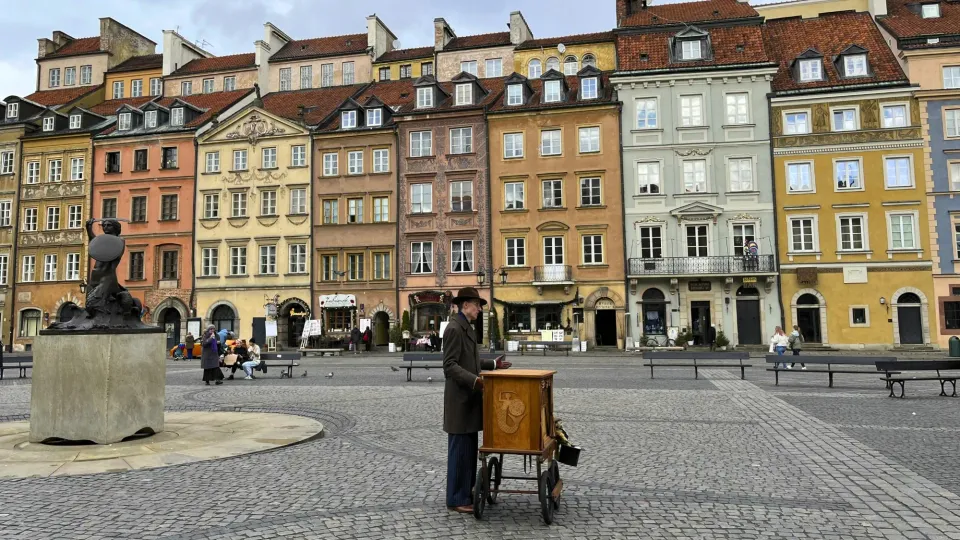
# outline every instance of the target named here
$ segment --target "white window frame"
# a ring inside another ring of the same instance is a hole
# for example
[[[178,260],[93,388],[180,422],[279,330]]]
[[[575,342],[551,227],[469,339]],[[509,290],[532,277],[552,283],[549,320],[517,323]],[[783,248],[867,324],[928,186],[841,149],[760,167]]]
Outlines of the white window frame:
[[[203,247],[201,250],[201,275],[204,277],[214,277],[219,275],[219,248],[215,247]]]
[[[478,62],[475,60],[468,60],[466,61],[460,61],[460,68],[461,72],[469,73],[479,78],[478,69]]]
[[[450,212],[471,212],[476,210],[476,206],[474,200],[474,183],[470,180],[460,180],[450,182]],[[465,209],[464,198],[465,193],[469,195],[469,199],[470,207]],[[454,208],[454,197],[460,197],[460,209]],[[464,188],[470,188],[466,191]]]
[[[215,193],[205,193],[203,197],[204,205],[204,210],[203,219],[220,219],[220,192]]]
[[[150,79],[150,96],[159,96],[162,92],[162,81],[160,77],[155,77]]]
[[[60,68],[50,68],[48,75],[48,88],[56,88],[60,86],[61,78],[61,72]]]
[[[560,102],[562,98],[562,88],[560,80],[547,80],[543,82],[543,95],[544,103]]]
[[[69,129],[77,129],[81,128],[82,124],[82,114],[71,114],[69,117]]]
[[[306,149],[305,145],[293,145],[291,148],[291,167],[306,167]]]
[[[205,94],[213,93],[215,90],[215,78],[203,78],[202,81],[202,93]]]
[[[960,65],[956,66],[945,66],[942,68],[943,84],[943,89],[956,89],[960,88]]]
[[[158,114],[156,110],[145,111],[145,127],[150,128],[156,128],[158,124]]]
[[[585,77],[580,81],[581,99],[584,100],[598,99],[599,87],[599,81],[597,77]]]
[[[579,149],[579,153],[599,153],[601,148],[601,141],[600,126],[585,126],[578,128]],[[587,144],[586,149],[584,145],[585,141],[584,134],[588,135],[586,141]]]
[[[277,245],[273,244],[268,245],[259,245],[259,259],[258,270],[260,275],[277,275]]]
[[[132,128],[132,113],[126,112],[119,114],[118,119],[118,131],[126,131]]]
[[[353,150],[347,152],[348,162],[348,175],[359,175],[364,173],[364,152],[361,150]]]
[[[596,207],[603,206],[603,191],[602,178],[598,176],[585,176],[580,178],[578,183],[579,191],[579,207]],[[585,187],[588,191],[588,200],[584,203],[584,191]],[[593,203],[595,196],[598,202]]]
[[[14,151],[5,151],[0,153],[0,174],[13,174],[14,170]]]
[[[662,161],[646,161],[636,163],[637,177],[637,195],[659,195],[663,194],[662,179]]]
[[[905,102],[890,102],[881,104],[881,124],[883,128],[904,128],[910,126],[910,112],[909,103]],[[889,109],[895,109],[898,108],[903,108],[902,124],[898,124],[892,123],[888,125],[885,112]]]
[[[44,259],[43,282],[57,281],[58,267],[58,254],[45,254]]]
[[[503,155],[504,159],[516,159],[524,157],[524,150],[523,146],[524,138],[524,133],[520,132],[516,132],[512,133],[503,133]]]
[[[541,60],[535,58],[530,60],[527,66],[527,75],[528,79],[537,79],[541,77],[543,73],[543,65]]]
[[[558,178],[553,179],[545,179],[540,181],[540,188],[541,208],[564,208],[565,198],[566,200],[563,187],[563,180]],[[548,199],[545,193],[545,188],[548,183],[550,184],[550,195]],[[556,201],[557,184],[559,184],[560,200],[558,204]]]
[[[703,40],[699,39],[686,39],[681,41],[681,60],[698,60],[703,58]]]
[[[410,132],[410,157],[429,157],[433,156],[432,137],[432,130],[427,130],[425,131],[414,131]]]
[[[523,105],[523,84],[510,84],[507,88],[507,105],[512,106]]]
[[[355,65],[353,61],[343,62],[341,65],[341,84],[346,86],[347,85],[353,85],[355,82]]]
[[[500,77],[503,75],[502,62],[502,58],[493,58],[485,60],[485,71],[484,78]]]
[[[248,160],[248,154],[246,149],[238,149],[233,151],[233,171],[244,171],[248,170],[249,163]]]
[[[460,127],[450,128],[450,154],[468,154],[473,152],[473,134],[472,127]]]
[[[922,250],[920,234],[918,230],[919,224],[919,211],[891,211],[886,213],[886,218],[888,245],[888,250],[892,252],[916,252]],[[912,247],[894,247],[893,220],[894,216],[911,216],[912,222]]]
[[[814,214],[786,214],[787,230],[787,234],[789,250],[788,254],[815,254],[820,253],[819,230],[818,216]],[[793,222],[797,220],[811,220],[812,249],[808,250],[798,250],[793,238]]]
[[[79,229],[82,225],[82,205],[68,205],[67,222],[67,229]]]
[[[374,127],[382,125],[382,108],[378,107],[373,108],[365,110],[365,122],[367,127]]]
[[[19,102],[7,103],[6,114],[6,118],[17,118],[19,114]]]
[[[357,115],[355,110],[351,110],[347,111],[341,111],[341,129],[355,129],[357,126]]]
[[[323,154],[323,176],[327,177],[339,175],[339,154],[336,152],[328,152]]]
[[[85,85],[92,84],[92,65],[82,65],[80,69],[80,84]]]
[[[930,18],[939,18],[941,15],[941,11],[939,3],[925,3],[921,5],[921,17],[925,19]]]
[[[681,160],[681,170],[684,193],[708,193],[710,188],[708,174],[708,163],[706,159]],[[696,170],[698,164],[702,165],[702,171]],[[702,184],[702,189],[697,188]],[[688,165],[691,165],[688,170]]]
[[[471,239],[458,239],[451,240],[450,247],[451,273],[457,274],[470,273],[475,272],[475,256],[474,241]],[[456,257],[458,244],[459,245],[461,269],[456,271],[455,267],[457,263]],[[469,244],[469,261],[464,257]]]
[[[248,255],[246,246],[230,246],[229,251],[229,275],[234,276],[243,276],[247,275],[247,257]]]
[[[231,192],[231,218],[244,218],[248,217],[248,210],[247,199],[248,195],[245,191]]]
[[[390,197],[373,197],[373,223],[389,223],[390,205]]]
[[[916,186],[916,181],[914,171],[913,155],[885,155],[883,159],[884,189],[887,190],[897,190],[914,189]],[[888,162],[892,160],[906,160],[908,169],[909,181],[909,185],[897,185],[891,186],[890,183],[888,164]]]
[[[47,132],[54,131],[55,127],[55,116],[48,116],[43,118],[42,123],[42,131]]]
[[[56,183],[62,181],[62,174],[63,170],[62,159],[52,159],[47,161],[48,173],[48,182]]]
[[[279,81],[279,91],[287,91],[292,90],[292,67],[286,67],[284,68],[280,68],[278,73]]]
[[[192,81],[182,81],[181,84],[181,96],[188,96],[192,95]]]
[[[837,107],[830,107],[830,115],[831,131],[838,132],[859,130],[861,125],[860,121],[859,106],[839,106]],[[853,114],[853,127],[846,127],[847,118],[845,113],[852,110]],[[844,117],[843,119],[844,125],[838,127],[835,116],[837,112],[843,113]]]
[[[0,200],[0,227],[10,227],[12,224],[12,211],[13,209],[12,200]]]
[[[299,89],[308,89],[312,88],[312,65],[305,65],[300,67],[300,84]],[[332,69],[332,64],[323,64],[326,65],[330,65]]]
[[[44,230],[51,231],[60,230],[61,218],[60,206],[48,206],[46,209]]]
[[[526,238],[522,237],[506,237],[504,247],[504,258],[506,267],[526,267],[526,248],[525,244]],[[510,255],[511,250],[513,250],[513,256]]]
[[[523,210],[527,208],[525,196],[526,195],[525,182],[520,181],[518,182],[506,182],[504,185],[504,210],[508,211]],[[510,206],[511,202],[513,206]]]
[[[220,155],[219,151],[214,151],[212,152],[206,152],[205,157],[205,172],[210,173],[215,173],[220,171]]]
[[[758,191],[757,180],[756,175],[754,171],[755,167],[754,158],[745,156],[728,157],[726,162],[728,189],[732,192],[749,192]],[[743,185],[746,179],[743,178],[745,170],[749,176],[749,189],[744,189]],[[746,163],[746,169],[743,167]]]
[[[700,94],[679,95],[680,119],[680,127],[704,127],[705,114],[704,107],[704,96]]]
[[[953,139],[960,138],[960,108],[948,108],[943,110],[944,126],[944,139]]]
[[[307,274],[307,244],[290,244],[288,248],[288,273],[293,274]]]
[[[184,125],[184,111],[183,107],[176,107],[171,109],[170,118],[170,122],[171,126],[180,126]]]
[[[798,161],[788,161],[784,163],[785,170],[786,194],[803,194],[816,193],[815,169],[813,161],[805,160],[800,160]],[[810,184],[810,190],[791,189],[790,169],[795,165],[805,165],[809,168]]]
[[[63,86],[72,86],[76,85],[76,67],[64,67]]]
[[[821,58],[816,58],[812,59],[801,59],[799,62],[799,73],[800,81],[803,82],[819,81],[823,79],[823,62]]]
[[[80,279],[80,253],[68,253],[66,257],[65,276],[65,280],[70,281],[76,281]]]
[[[869,240],[868,214],[864,213],[839,213],[835,215],[837,251],[849,253],[849,252],[858,253],[870,251]],[[862,247],[858,248],[852,247],[854,238],[851,235],[851,248],[843,248],[843,242],[842,221],[845,219],[859,219],[861,228],[861,239]]]
[[[810,120],[811,116],[811,112],[808,108],[803,110],[786,110],[782,112],[783,128],[783,135],[801,135],[811,133],[812,126]],[[789,120],[791,116],[798,116],[803,114],[803,131],[798,131],[799,124],[795,121],[792,125]],[[791,126],[793,126],[793,131],[790,130]]]
[[[544,266],[562,265],[566,265],[565,248],[565,237],[561,235],[559,236],[544,236],[541,243],[543,250],[543,262]],[[550,245],[548,249],[548,239]]]
[[[432,86],[426,87],[417,88],[416,103],[416,108],[430,108],[434,106],[434,89]]]
[[[725,116],[727,125],[743,125],[750,124],[750,92],[732,92],[725,94]]]
[[[410,214],[424,214],[433,212],[432,204],[433,202],[433,184],[429,182],[424,183],[415,183],[410,185]],[[419,205],[419,211],[417,208]]]
[[[305,215],[307,212],[307,207],[308,201],[306,188],[291,188],[289,191],[290,196],[289,205],[289,213],[292,215]]]
[[[372,153],[373,169],[373,173],[386,173],[390,171],[390,150],[387,148],[380,148],[378,149],[373,149]]]
[[[35,282],[36,272],[36,255],[24,255],[21,260],[21,282]]]
[[[329,87],[334,86],[335,82],[334,65],[333,63],[328,63],[324,64],[321,64],[321,87]],[[312,66],[311,68],[311,80],[312,78]],[[302,73],[301,75],[301,85],[302,83]],[[310,83],[312,86],[312,81]]]
[[[833,159],[832,163],[833,169],[833,186],[835,192],[864,191],[865,187],[863,161],[862,157],[847,157],[841,158]],[[847,164],[849,163],[856,163],[857,170],[858,174],[856,187],[839,187],[840,180],[839,176],[841,164]]]
[[[223,84],[223,92],[234,91],[236,88],[236,76],[224,76],[222,84]]]
[[[540,154],[542,157],[553,156],[559,156],[563,154],[562,135],[562,129],[545,129],[541,131]],[[553,135],[555,134],[555,141]]]
[[[869,67],[866,53],[862,53],[860,54],[855,54],[845,55],[843,58],[844,77],[864,77],[869,76]],[[853,73],[853,71],[858,71],[861,67],[863,72],[857,73]]]
[[[581,263],[586,266],[590,266],[605,265],[606,263],[604,256],[604,236],[601,234],[583,234],[581,237]],[[590,239],[590,243],[592,250],[590,260],[587,259],[587,240]],[[596,252],[599,246],[599,253]],[[599,238],[599,243],[595,242]]]
[[[40,161],[31,161],[27,163],[27,167],[26,184],[35,184],[39,183],[40,175]]]
[[[70,181],[80,181],[84,180],[85,174],[85,157],[73,157],[70,161],[71,170],[70,171]]]
[[[278,190],[270,190],[261,190],[259,194],[260,200],[260,216],[265,217],[278,216]]]
[[[634,100],[636,114],[636,129],[640,130],[655,129],[659,129],[659,99],[656,97],[641,97]],[[652,110],[648,107],[652,104]]]
[[[434,270],[433,267],[433,241],[425,241],[423,242],[411,242],[411,267],[410,269],[412,274],[432,274]],[[415,270],[419,264],[420,271]]]
[[[948,161],[947,164],[948,173],[949,191],[960,191],[960,161]]]
[[[455,86],[455,106],[469,105],[473,104],[473,83],[462,83]]]
[[[272,169],[277,168],[277,147],[266,147],[262,149],[261,156],[261,167],[264,169]]]

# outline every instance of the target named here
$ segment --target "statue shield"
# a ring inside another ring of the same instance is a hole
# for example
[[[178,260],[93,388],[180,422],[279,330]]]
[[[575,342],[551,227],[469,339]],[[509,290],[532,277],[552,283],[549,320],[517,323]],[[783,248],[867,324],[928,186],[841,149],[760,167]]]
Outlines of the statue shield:
[[[113,261],[121,257],[125,248],[125,240],[117,236],[106,234],[102,234],[92,239],[89,244],[89,256],[99,262],[108,262]]]

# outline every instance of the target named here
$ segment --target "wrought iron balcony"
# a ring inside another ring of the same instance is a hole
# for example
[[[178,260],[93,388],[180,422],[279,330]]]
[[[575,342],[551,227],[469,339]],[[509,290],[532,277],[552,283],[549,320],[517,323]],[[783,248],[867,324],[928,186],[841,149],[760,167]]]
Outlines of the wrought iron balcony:
[[[629,258],[629,276],[654,275],[727,275],[776,273],[774,255],[759,255],[757,256],[725,256],[691,257],[645,258]]]
[[[533,282],[536,284],[568,284],[573,282],[572,267],[568,265],[547,265],[543,266],[534,266],[534,277]]]

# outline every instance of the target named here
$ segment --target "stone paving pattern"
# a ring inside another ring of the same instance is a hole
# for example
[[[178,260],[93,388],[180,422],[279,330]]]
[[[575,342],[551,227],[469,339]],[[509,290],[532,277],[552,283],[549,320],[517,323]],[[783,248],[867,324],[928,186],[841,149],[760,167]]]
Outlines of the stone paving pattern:
[[[273,411],[308,416],[325,424],[326,438],[274,451],[169,468],[75,477],[0,480],[0,538],[100,539],[357,538],[809,538],[960,538],[960,399],[938,398],[939,384],[907,383],[908,400],[889,399],[876,374],[838,375],[833,389],[827,388],[826,374],[787,377],[774,387],[772,375],[759,367],[748,370],[746,382],[731,370],[701,370],[701,380],[693,380],[692,369],[659,370],[653,381],[637,356],[517,357],[523,367],[556,369],[556,411],[573,439],[584,447],[580,468],[560,467],[566,489],[552,527],[543,525],[536,496],[503,495],[482,522],[444,509],[446,438],[441,430],[443,372],[416,370],[414,383],[387,368],[397,360],[382,358],[306,359],[294,379],[234,380],[220,387],[203,387],[196,363],[168,363],[167,403],[170,410]],[[22,419],[29,411],[29,381],[12,379],[0,382],[0,420]],[[507,457],[507,473],[522,473],[522,459]]]

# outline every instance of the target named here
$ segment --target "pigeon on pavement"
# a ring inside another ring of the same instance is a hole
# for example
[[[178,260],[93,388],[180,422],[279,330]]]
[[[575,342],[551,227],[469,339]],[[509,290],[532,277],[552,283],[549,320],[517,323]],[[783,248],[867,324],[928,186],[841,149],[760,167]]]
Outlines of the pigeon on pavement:
[[[325,378],[333,378],[334,375],[332,371],[325,376]]]
[[[390,369],[395,372],[398,372],[399,370],[400,369],[395,366],[390,366]]]
[[[307,371],[305,370],[301,377],[307,377]]]

